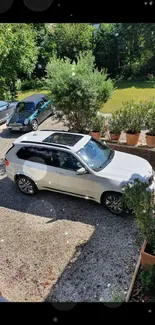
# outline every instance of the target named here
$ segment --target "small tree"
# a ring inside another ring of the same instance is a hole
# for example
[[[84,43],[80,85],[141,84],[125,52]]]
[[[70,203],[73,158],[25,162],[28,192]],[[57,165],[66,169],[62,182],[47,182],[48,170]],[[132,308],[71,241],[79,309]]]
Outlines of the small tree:
[[[59,59],[54,56],[51,61],[47,66],[47,85],[51,93],[51,96],[60,118],[64,117],[64,121],[67,126],[77,132],[83,132],[90,127],[89,122],[91,125],[91,119],[95,116],[97,112],[101,107],[109,98],[112,92],[113,88],[113,83],[108,77],[105,71],[103,69],[100,73],[95,67],[94,61],[95,60],[91,52],[87,52],[83,53],[80,53],[79,57],[77,57],[77,62],[73,61],[72,63],[68,58],[63,59]]]

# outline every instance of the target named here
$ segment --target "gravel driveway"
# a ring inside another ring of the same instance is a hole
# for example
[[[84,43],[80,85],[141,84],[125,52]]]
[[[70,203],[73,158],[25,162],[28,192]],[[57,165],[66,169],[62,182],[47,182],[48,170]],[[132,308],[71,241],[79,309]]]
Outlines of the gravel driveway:
[[[127,291],[138,257],[138,245],[136,241],[137,230],[134,219],[129,216],[124,218],[112,215],[99,205],[93,202],[50,192],[41,192],[33,197],[28,197],[19,192],[15,185],[5,175],[0,178],[0,289],[2,296],[11,301],[42,301],[45,299],[52,302],[61,301],[108,301],[112,299],[112,290],[122,292]],[[10,135],[4,128],[4,126],[0,126],[0,158],[2,158],[14,139],[18,134]],[[64,128],[61,124],[51,125],[51,118],[41,125],[41,129],[53,128],[58,129]]]

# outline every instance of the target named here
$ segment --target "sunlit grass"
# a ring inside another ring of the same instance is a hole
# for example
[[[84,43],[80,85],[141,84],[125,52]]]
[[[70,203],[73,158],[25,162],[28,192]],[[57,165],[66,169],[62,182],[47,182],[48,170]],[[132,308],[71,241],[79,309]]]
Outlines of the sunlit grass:
[[[108,101],[108,102],[104,104],[101,110],[104,113],[111,113],[120,108],[121,105],[123,101],[126,101],[135,100],[136,102],[149,100],[151,97],[155,97],[155,84],[154,82],[144,81],[134,81],[136,82],[130,81],[124,81],[122,82],[117,82],[115,86],[117,89],[113,92],[112,96]]]
[[[17,95],[17,100],[21,100],[25,98],[26,97],[30,96],[34,94],[38,94],[42,93],[46,95],[48,95],[49,91],[48,93],[48,90],[31,90],[27,91],[19,92],[18,97]]]

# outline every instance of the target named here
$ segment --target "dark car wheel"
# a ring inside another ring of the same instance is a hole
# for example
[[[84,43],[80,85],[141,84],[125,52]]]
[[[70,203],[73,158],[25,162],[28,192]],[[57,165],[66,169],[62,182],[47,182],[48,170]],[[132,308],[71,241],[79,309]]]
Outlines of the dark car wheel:
[[[29,178],[23,175],[22,177],[22,175],[18,177],[16,181],[17,185],[21,192],[27,195],[32,195],[36,193],[37,192],[37,188],[34,182]]]
[[[119,193],[113,192],[111,192],[103,194],[101,202],[110,212],[116,215],[122,215],[124,211],[125,212],[121,198],[123,196]]]
[[[38,121],[35,119],[31,121],[31,130],[33,131],[37,131],[38,127]]]

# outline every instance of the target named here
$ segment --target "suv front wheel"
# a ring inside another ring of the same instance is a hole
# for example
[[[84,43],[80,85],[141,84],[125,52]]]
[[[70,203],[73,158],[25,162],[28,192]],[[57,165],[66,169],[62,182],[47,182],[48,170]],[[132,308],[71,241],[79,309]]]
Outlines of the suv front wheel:
[[[115,192],[110,192],[103,194],[101,201],[102,204],[112,213],[116,215],[122,215],[124,211],[123,203],[121,199],[122,197],[123,196],[119,193]]]
[[[21,192],[27,195],[32,195],[36,193],[37,189],[37,188],[34,182],[29,178],[23,175],[22,177],[22,175],[18,177],[16,181],[17,185]]]

